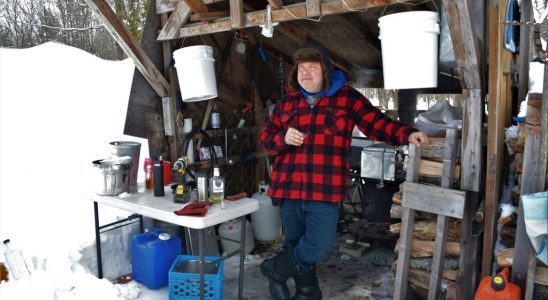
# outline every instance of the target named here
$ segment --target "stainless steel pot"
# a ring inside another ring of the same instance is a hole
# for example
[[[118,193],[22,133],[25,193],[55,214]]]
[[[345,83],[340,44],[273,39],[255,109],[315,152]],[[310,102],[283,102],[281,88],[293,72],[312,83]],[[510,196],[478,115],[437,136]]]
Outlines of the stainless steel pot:
[[[131,158],[127,159],[117,160],[108,159],[96,160],[92,162],[95,169],[96,169],[95,186],[95,192],[100,195],[118,195],[123,192],[129,192],[129,182],[131,167],[132,165]]]
[[[199,273],[199,270],[200,260],[189,260],[187,261],[181,262],[176,265],[175,269],[177,272],[184,273],[195,273],[193,274]],[[204,274],[217,274],[218,270],[218,265],[216,262],[212,261],[204,261],[204,262],[203,266]]]

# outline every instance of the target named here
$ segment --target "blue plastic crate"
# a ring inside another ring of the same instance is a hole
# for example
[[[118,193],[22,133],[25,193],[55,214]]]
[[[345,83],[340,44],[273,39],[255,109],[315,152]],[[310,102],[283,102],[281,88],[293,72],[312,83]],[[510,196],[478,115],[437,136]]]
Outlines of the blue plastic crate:
[[[169,299],[172,300],[198,299],[200,295],[200,278],[198,266],[196,265],[196,261],[199,261],[199,256],[179,255],[175,260],[172,265],[169,272]],[[222,298],[223,292],[223,285],[224,265],[220,257],[212,256],[204,256],[204,260],[207,262],[211,262],[215,261],[217,264],[217,269],[215,275],[204,270],[204,298],[210,300],[218,300]],[[185,266],[186,271],[190,269],[194,272],[180,272],[182,266]],[[206,267],[212,267],[209,263]]]

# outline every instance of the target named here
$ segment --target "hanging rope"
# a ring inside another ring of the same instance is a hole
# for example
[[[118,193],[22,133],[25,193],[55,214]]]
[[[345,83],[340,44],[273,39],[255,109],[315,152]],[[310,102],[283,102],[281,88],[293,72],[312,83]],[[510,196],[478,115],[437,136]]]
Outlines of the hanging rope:
[[[283,57],[281,54],[278,56],[279,64],[279,68],[278,73],[279,71],[280,85],[280,98],[283,98],[284,94],[285,96],[284,81],[284,64]]]

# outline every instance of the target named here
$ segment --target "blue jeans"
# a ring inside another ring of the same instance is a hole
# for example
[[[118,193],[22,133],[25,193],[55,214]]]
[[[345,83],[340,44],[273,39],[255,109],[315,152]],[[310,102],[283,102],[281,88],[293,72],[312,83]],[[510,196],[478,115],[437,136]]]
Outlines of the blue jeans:
[[[293,249],[293,255],[298,271],[308,272],[314,264],[328,257],[331,253],[336,240],[336,232],[339,214],[339,207],[337,203],[331,203],[315,201],[289,200],[285,199],[281,201],[280,210],[280,214],[285,237],[284,246],[287,249]]]

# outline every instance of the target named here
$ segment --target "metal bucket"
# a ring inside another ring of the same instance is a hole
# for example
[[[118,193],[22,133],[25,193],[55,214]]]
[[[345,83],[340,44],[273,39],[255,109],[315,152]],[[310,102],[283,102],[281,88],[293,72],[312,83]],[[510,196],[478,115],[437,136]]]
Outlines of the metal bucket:
[[[188,261],[181,262],[176,265],[175,268],[176,271],[182,273],[199,273],[199,270],[200,260],[186,260]],[[204,261],[203,267],[204,273],[205,274],[217,274],[218,270],[218,266],[219,267],[217,263],[213,261]]]
[[[137,192],[138,188],[137,182],[140,156],[140,151],[141,145],[139,142],[127,141],[114,141],[109,143],[111,145],[110,156],[112,158],[117,158],[125,156],[130,156],[132,160],[132,166],[129,179],[129,192]]]
[[[112,160],[105,159],[101,160],[96,160],[92,162],[95,169],[96,169],[95,184],[95,192],[100,195],[108,195],[110,196],[117,195],[123,192],[129,192],[129,178],[132,162],[130,159],[120,160]]]

